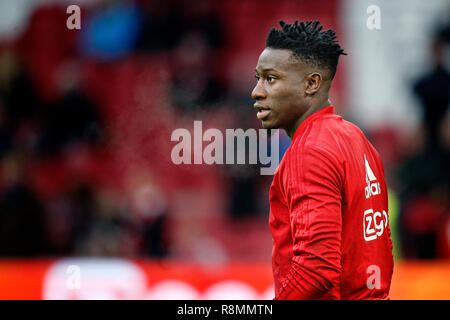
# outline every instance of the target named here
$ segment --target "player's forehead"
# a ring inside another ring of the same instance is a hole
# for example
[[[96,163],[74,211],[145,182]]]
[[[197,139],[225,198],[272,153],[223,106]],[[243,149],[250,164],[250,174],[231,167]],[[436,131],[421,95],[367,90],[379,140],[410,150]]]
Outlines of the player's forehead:
[[[265,48],[260,55],[256,67],[256,72],[262,72],[266,70],[273,70],[283,72],[287,72],[291,70],[294,64],[296,64],[296,60],[293,56],[293,51],[285,49],[281,49]]]

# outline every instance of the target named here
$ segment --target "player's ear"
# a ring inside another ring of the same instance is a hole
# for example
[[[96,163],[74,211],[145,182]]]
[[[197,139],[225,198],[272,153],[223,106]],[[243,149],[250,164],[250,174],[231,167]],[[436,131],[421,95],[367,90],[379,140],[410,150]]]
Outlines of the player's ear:
[[[317,72],[313,72],[313,73],[308,74],[305,79],[305,94],[308,95],[314,95],[319,90],[321,85],[322,85],[323,78],[321,74]]]

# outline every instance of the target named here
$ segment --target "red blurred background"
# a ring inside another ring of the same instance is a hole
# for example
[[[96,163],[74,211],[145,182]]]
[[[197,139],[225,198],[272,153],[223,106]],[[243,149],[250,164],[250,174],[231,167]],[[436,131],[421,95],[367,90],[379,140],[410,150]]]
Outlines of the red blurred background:
[[[138,266],[151,289],[158,280],[179,279],[198,290],[190,297],[208,299],[207,288],[222,280],[237,280],[256,290],[248,298],[270,298],[271,282],[270,271],[271,239],[267,223],[270,176],[261,176],[257,165],[174,165],[170,157],[172,147],[171,132],[179,127],[193,132],[193,120],[201,120],[204,128],[261,128],[253,112],[250,94],[254,81],[253,70],[269,29],[282,20],[320,20],[325,27],[334,29],[349,55],[342,58],[332,87],[331,98],[339,114],[359,125],[383,156],[390,190],[390,220],[396,260],[392,295],[393,299],[450,299],[450,291],[441,284],[450,282],[449,145],[449,28],[448,1],[438,1],[432,5],[415,1],[417,7],[407,8],[378,0],[382,15],[382,31],[367,30],[366,23],[368,2],[347,0],[295,1],[279,0],[135,1],[10,1],[2,3],[0,31],[0,298],[88,298],[96,295],[67,296],[65,290],[45,291],[52,265],[62,264],[55,277],[63,277],[67,258],[76,259],[74,265],[87,263],[86,270],[95,269],[95,261],[109,270],[101,258],[119,258]],[[81,9],[81,30],[69,30],[66,25],[68,4],[78,4]],[[168,297],[140,289],[147,298]],[[281,133],[281,153],[290,142]],[[397,50],[409,48],[402,56]]]

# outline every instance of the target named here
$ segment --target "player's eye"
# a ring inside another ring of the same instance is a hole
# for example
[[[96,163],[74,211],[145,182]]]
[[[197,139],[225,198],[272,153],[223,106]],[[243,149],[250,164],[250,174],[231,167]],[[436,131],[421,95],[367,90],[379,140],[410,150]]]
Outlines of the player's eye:
[[[257,80],[258,82],[260,78],[258,75],[257,75],[255,75],[255,77]]]
[[[277,79],[273,76],[268,76],[267,79],[268,82],[270,83],[276,80]]]

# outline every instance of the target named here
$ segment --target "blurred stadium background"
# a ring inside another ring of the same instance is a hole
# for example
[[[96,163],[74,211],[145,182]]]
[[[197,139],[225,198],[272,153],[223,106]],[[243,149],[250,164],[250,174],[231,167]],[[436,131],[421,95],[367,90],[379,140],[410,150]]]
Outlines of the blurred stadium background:
[[[385,165],[390,195],[390,222],[394,244],[395,263],[391,299],[450,299],[450,172],[449,168],[450,132],[449,102],[450,98],[450,0],[435,0],[324,0],[314,1],[262,0],[138,0],[134,1],[70,0],[1,0],[0,5],[0,299],[269,299],[273,297],[271,266],[271,239],[268,227],[268,192],[272,176],[261,176],[257,165],[174,165],[171,161],[171,132],[178,127],[193,130],[193,120],[203,120],[203,128],[260,128],[249,96],[254,84],[254,68],[270,27],[278,25],[278,20],[320,20],[325,27],[335,29],[348,55],[341,58],[331,97],[338,113],[360,126],[381,154]],[[68,30],[66,8],[74,4],[81,8],[81,30]],[[377,5],[381,11],[381,29],[370,30],[366,25],[369,5]],[[281,153],[289,146],[289,139],[281,133]]]

